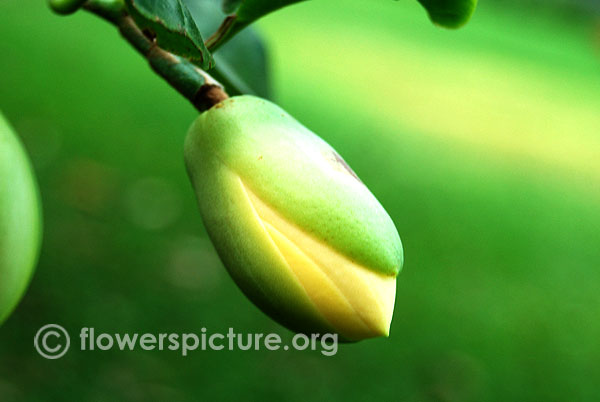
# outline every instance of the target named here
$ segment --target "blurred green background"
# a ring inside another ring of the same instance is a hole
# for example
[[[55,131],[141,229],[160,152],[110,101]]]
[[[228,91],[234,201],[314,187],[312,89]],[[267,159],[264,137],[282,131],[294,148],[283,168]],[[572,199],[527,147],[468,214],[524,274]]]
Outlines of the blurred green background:
[[[457,32],[433,27],[416,1],[358,0],[306,2],[277,12],[257,24],[268,45],[275,100],[333,145],[344,157],[387,209],[399,229],[406,251],[406,265],[400,277],[391,337],[342,346],[334,358],[307,351],[198,351],[185,358],[172,351],[78,352],[78,330],[85,326],[109,333],[216,332],[278,332],[287,343],[293,335],[272,322],[244,298],[225,272],[207,238],[182,161],[183,138],[197,112],[154,74],[107,23],[82,12],[66,19],[53,16],[42,1],[1,0],[0,9],[0,108],[23,138],[38,174],[44,205],[45,239],[36,275],[22,304],[0,329],[0,401],[194,401],[201,400],[354,401],[597,401],[600,376],[600,27],[594,2],[522,2],[482,0],[471,23]],[[64,359],[43,360],[33,349],[34,333],[46,323],[59,323],[70,331],[74,345]]]

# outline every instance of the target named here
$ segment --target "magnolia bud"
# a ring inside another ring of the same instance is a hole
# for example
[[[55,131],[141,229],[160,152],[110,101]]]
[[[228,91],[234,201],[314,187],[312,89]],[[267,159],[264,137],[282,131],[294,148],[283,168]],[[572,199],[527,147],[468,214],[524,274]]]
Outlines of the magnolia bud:
[[[389,334],[395,298],[396,277],[404,262],[401,242],[392,220],[372,194],[334,149],[276,105],[252,96],[240,96],[225,100],[200,115],[193,124],[186,139],[185,154],[186,163],[207,231],[223,263],[241,290],[260,308],[275,320],[295,331],[305,333],[337,333],[343,340],[352,341]]]
[[[0,113],[0,325],[18,303],[30,280],[37,258],[40,240],[40,210],[36,183],[27,157],[18,139]]]

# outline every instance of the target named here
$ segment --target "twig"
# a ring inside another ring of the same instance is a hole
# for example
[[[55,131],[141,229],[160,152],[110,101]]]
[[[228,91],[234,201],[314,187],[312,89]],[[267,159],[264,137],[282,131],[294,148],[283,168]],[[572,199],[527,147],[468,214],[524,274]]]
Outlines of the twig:
[[[210,108],[221,101],[228,98],[223,86],[207,73],[189,61],[159,47],[151,36],[144,33],[127,13],[126,9],[122,1],[114,0],[89,0],[82,5],[84,9],[98,16],[115,25],[123,36],[141,55],[147,59],[152,69],[182,95],[192,103],[195,108],[202,112]]]

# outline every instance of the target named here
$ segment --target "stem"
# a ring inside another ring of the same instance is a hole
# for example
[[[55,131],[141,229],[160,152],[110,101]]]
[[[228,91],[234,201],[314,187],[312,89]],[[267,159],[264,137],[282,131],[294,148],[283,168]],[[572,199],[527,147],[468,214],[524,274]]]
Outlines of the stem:
[[[237,17],[236,15],[228,15],[223,21],[216,31],[206,40],[205,44],[208,50],[212,53],[216,51],[220,47],[228,41],[232,36],[232,29],[235,25]]]
[[[89,0],[83,5],[84,9],[97,15],[117,26],[121,34],[141,55],[147,59],[152,69],[182,95],[187,99],[201,112],[209,109],[216,104],[228,97],[221,84],[204,71],[189,61],[159,47],[154,39],[149,37],[143,33],[127,13],[123,2],[119,0]]]

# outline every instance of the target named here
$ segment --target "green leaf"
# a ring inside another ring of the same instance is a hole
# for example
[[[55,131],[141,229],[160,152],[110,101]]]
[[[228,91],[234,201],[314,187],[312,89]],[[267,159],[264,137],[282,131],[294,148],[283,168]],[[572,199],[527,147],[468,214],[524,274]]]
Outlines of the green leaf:
[[[205,45],[199,28],[185,3],[181,0],[126,0],[127,7],[131,15],[142,30],[146,30],[155,35],[158,45],[162,48],[192,61],[205,69],[211,68],[214,62]]]
[[[299,2],[304,0],[221,0],[223,9],[225,13],[232,15],[232,21],[228,30],[223,36],[225,40],[235,34],[248,25],[265,15],[282,7]],[[432,21],[437,24],[449,28],[457,28],[463,25],[469,20],[475,9],[478,0],[418,0],[427,10]]]
[[[266,98],[270,96],[270,87],[268,77],[268,67],[266,51],[262,39],[255,30],[250,27],[234,37],[213,54],[216,66],[209,72],[212,76],[223,84],[230,95],[245,94],[251,94]],[[200,29],[202,34],[207,37],[218,29],[220,23],[226,16],[221,7],[220,0],[183,0]]]
[[[462,26],[469,20],[475,9],[478,0],[418,0],[425,8],[428,12],[431,20],[437,24],[449,28],[457,28]]]
[[[221,0],[223,12],[229,15],[224,21],[216,35],[214,35],[208,39],[207,44],[209,49],[217,49],[244,28],[258,19],[271,12],[281,8],[305,0]],[[432,21],[437,24],[449,28],[457,28],[465,24],[470,18],[475,9],[478,0],[418,0],[427,10]]]

